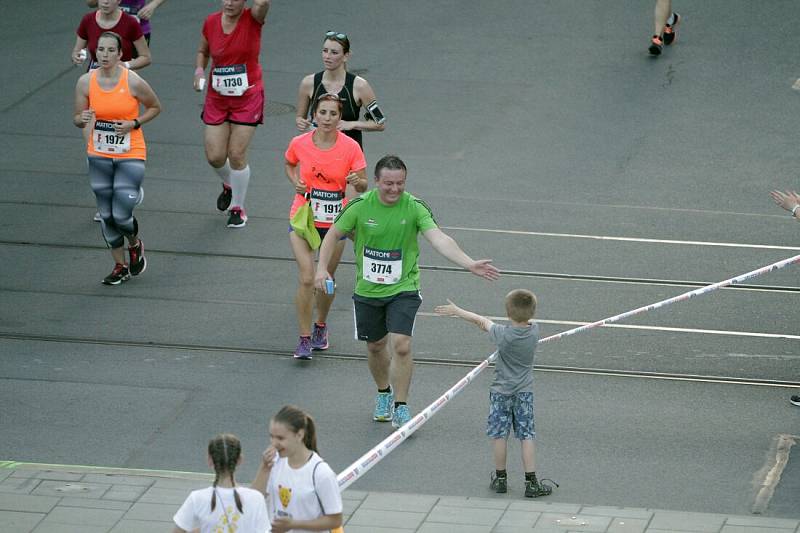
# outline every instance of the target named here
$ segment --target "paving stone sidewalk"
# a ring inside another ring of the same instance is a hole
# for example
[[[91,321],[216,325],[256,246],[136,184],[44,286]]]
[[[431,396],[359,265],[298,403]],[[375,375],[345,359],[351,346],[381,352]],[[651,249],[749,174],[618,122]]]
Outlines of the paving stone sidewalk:
[[[540,533],[561,532],[650,533],[712,532],[727,533],[800,533],[800,520],[775,519],[755,516],[740,516],[619,507],[604,507],[543,501],[454,497],[432,495],[367,492],[348,490],[343,493],[346,533]],[[0,530],[19,533],[164,533],[173,530],[172,516],[191,490],[210,485],[211,476],[202,474],[87,467],[63,467],[0,462]]]

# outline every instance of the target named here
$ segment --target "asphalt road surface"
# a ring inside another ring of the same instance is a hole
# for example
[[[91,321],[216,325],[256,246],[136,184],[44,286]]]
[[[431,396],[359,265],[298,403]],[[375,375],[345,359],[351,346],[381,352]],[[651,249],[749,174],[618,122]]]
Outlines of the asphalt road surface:
[[[304,406],[319,420],[321,454],[339,471],[391,432],[391,427],[370,421],[374,388],[366,366],[364,345],[352,339],[353,256],[349,249],[337,275],[338,293],[331,316],[331,349],[307,364],[291,359],[297,336],[293,300],[297,274],[285,232],[292,190],[283,173],[283,152],[293,134],[295,92],[302,75],[321,69],[319,50],[325,30],[347,31],[353,46],[350,68],[369,79],[387,116],[386,132],[364,134],[369,167],[386,152],[398,153],[409,165],[408,190],[429,202],[440,225],[473,257],[491,257],[505,275],[493,284],[459,271],[426,245],[422,249],[424,303],[416,326],[412,411],[429,404],[493,350],[485,336],[467,324],[431,315],[434,306],[448,298],[479,313],[501,318],[503,294],[518,286],[536,291],[543,336],[694,290],[800,253],[800,226],[770,202],[769,189],[800,189],[797,116],[800,94],[791,87],[800,75],[792,46],[800,7],[796,2],[673,2],[683,18],[677,42],[656,60],[647,55],[653,2],[517,1],[486,3],[357,0],[338,4],[274,0],[264,32],[262,52],[267,97],[266,120],[251,145],[247,228],[231,231],[214,208],[220,185],[202,155],[201,96],[190,89],[201,20],[219,4],[209,1],[167,2],[153,18],[153,64],[141,72],[163,101],[164,113],[144,129],[149,149],[144,203],[137,211],[148,260],[147,273],[117,288],[98,283],[113,266],[96,222],[80,132],[71,123],[74,84],[81,72],[68,59],[84,3],[10,2],[2,20],[0,115],[0,460],[205,471],[204,443],[215,433],[228,430],[243,437],[246,457],[241,479],[253,475],[270,415],[286,402]],[[537,356],[536,401],[539,473],[561,483],[551,501],[747,514],[753,509],[782,435],[800,440],[800,410],[787,402],[800,388],[800,264],[724,289],[541,346]],[[352,487],[362,489],[490,497],[487,478],[493,464],[484,430],[489,372],[483,374],[415,435]],[[765,512],[769,516],[800,517],[800,452],[793,448]],[[515,442],[509,456],[512,496],[522,496],[522,473]]]

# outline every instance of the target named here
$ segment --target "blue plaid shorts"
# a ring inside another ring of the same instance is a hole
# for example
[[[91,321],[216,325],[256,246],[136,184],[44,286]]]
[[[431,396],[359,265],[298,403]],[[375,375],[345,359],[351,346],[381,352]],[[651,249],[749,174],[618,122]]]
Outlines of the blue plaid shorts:
[[[487,436],[493,439],[506,439],[512,427],[518,440],[533,440],[535,436],[535,430],[533,406],[533,392],[522,392],[511,395],[506,395],[489,391],[490,406],[487,424]]]

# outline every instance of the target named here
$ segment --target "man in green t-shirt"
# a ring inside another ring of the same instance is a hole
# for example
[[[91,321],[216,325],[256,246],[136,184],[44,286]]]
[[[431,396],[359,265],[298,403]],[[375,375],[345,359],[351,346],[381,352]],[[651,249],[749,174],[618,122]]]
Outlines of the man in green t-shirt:
[[[417,235],[421,233],[442,256],[486,280],[497,280],[499,272],[489,259],[474,260],[462,251],[454,240],[439,229],[428,206],[405,190],[407,168],[398,156],[386,155],[375,166],[376,187],[348,203],[335,220],[324,239],[320,251],[315,281],[316,288],[324,290],[326,280],[331,278],[327,267],[336,243],[346,235],[353,235],[357,278],[353,299],[358,338],[367,342],[369,368],[378,388],[373,419],[377,421],[391,421],[394,427],[399,428],[411,419],[407,402],[413,368],[411,341],[416,313],[421,303],[418,260],[419,254]],[[388,351],[390,338],[395,361]]]

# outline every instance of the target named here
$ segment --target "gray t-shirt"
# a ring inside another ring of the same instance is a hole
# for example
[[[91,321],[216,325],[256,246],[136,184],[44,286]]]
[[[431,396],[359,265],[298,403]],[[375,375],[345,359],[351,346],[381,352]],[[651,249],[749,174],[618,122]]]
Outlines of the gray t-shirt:
[[[526,327],[510,326],[494,324],[489,331],[490,338],[498,348],[498,357],[495,363],[495,378],[489,389],[493,392],[509,395],[521,392],[533,392],[533,376],[532,371],[535,351],[539,338],[539,326],[535,323]]]

